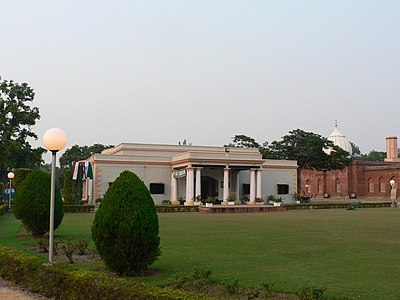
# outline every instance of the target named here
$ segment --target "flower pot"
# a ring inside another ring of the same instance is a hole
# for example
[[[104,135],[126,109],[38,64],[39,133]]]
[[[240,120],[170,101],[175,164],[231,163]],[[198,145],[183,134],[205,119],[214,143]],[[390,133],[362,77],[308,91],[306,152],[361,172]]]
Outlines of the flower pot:
[[[281,202],[273,202],[273,205],[276,206],[281,206]]]
[[[300,200],[296,200],[295,202],[296,204],[300,204],[301,203]]]
[[[233,206],[235,203],[234,201],[229,201],[228,204],[229,205]]]
[[[206,207],[212,207],[213,205],[213,203],[206,203]]]

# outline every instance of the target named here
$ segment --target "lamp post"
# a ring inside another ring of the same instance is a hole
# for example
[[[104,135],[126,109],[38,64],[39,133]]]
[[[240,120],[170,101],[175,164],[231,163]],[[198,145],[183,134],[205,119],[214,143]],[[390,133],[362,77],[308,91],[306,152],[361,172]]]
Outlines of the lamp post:
[[[395,207],[396,206],[395,202],[396,196],[396,192],[397,192],[395,188],[394,189],[395,185],[395,180],[393,179],[391,179],[389,183],[390,183],[391,189],[391,197],[390,197],[392,201],[392,207]]]
[[[9,172],[7,176],[9,179],[9,210],[11,210],[11,206],[12,192],[12,179],[14,178],[14,174],[13,172]]]
[[[56,153],[64,148],[67,142],[67,138],[64,132],[57,128],[51,128],[45,132],[43,138],[43,142],[47,150],[51,151],[52,155],[51,178],[51,184],[50,207],[50,215],[49,238],[49,264],[53,264],[54,240],[54,217],[55,195],[55,171],[56,157]]]

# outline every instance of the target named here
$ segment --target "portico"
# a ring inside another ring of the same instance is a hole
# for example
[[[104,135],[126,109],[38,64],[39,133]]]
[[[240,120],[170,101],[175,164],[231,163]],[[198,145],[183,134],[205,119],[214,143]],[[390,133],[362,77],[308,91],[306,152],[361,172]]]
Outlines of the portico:
[[[193,205],[194,199],[209,197],[217,197],[223,204],[227,204],[227,199],[229,195],[234,195],[237,199],[246,194],[240,191],[240,172],[246,170],[250,171],[250,188],[249,203],[255,203],[255,197],[262,197],[262,164],[264,161],[257,150],[250,153],[241,148],[222,148],[220,152],[206,153],[208,152],[189,151],[172,158],[172,168],[171,187],[171,202],[178,203],[179,196],[178,194],[179,190],[178,185],[183,185],[182,180],[177,180],[184,177],[185,195],[185,205]],[[217,189],[202,189],[202,175],[215,180],[219,185],[217,183]]]

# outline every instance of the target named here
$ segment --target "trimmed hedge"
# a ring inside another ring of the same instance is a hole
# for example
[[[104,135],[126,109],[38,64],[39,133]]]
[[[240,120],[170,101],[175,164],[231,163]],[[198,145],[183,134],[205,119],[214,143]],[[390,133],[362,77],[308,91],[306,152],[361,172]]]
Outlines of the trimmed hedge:
[[[7,210],[7,205],[5,204],[1,205],[0,206],[0,216],[5,214]]]
[[[342,208],[346,209],[350,207],[365,208],[372,208],[389,207],[391,206],[391,202],[390,202],[384,201],[386,202],[360,202],[338,203],[314,203],[292,204],[283,204],[287,211],[288,210],[293,210],[314,209],[329,209]]]
[[[44,265],[39,258],[17,250],[0,245],[0,276],[5,279],[12,282],[33,292],[39,293],[47,297],[58,299],[105,299],[172,299],[170,300],[184,299],[191,300],[212,299],[204,295],[192,293],[179,290],[174,290],[166,288],[153,287],[149,287],[137,281],[111,277],[101,273],[90,271],[74,269],[65,264],[60,263],[50,266]]]
[[[88,213],[93,211],[95,207],[95,205],[63,205],[64,209],[64,213]]]
[[[173,205],[157,205],[156,208],[157,213],[163,213],[182,212],[198,212],[199,210],[198,206],[191,206]]]

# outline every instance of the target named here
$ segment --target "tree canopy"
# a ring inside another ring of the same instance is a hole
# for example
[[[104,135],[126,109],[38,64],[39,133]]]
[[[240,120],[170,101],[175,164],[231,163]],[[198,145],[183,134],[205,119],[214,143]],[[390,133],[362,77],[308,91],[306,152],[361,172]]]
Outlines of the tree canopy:
[[[255,139],[242,134],[238,135],[235,135],[232,139],[233,143],[231,143],[225,146],[235,147],[250,148],[260,148],[260,144],[259,143],[255,141]]]
[[[236,135],[232,138],[233,142],[229,146],[248,148],[258,148],[263,157],[262,158],[292,160],[296,160],[300,169],[312,169],[324,171],[335,169],[342,169],[351,163],[351,158],[349,153],[334,144],[326,138],[322,137],[321,135],[310,132],[306,132],[300,129],[295,130],[291,131],[279,141],[275,141],[270,144],[268,142],[264,142],[262,146],[252,138],[244,135]],[[331,149],[330,154],[327,154],[323,149]]]
[[[67,166],[68,166],[70,162],[84,160],[88,158],[92,155],[96,153],[100,153],[102,150],[107,149],[113,147],[113,145],[103,145],[98,143],[91,146],[83,146],[75,145],[68,149],[61,155],[59,160],[61,168],[63,169]]]
[[[40,119],[39,108],[30,106],[34,99],[35,94],[33,89],[26,83],[18,84],[11,80],[2,80],[0,76],[0,175],[1,179],[5,179],[7,171],[13,168],[38,168],[43,161],[42,154],[47,151],[41,147],[33,149],[28,140],[29,138],[38,139],[37,135],[32,131],[31,126],[35,125],[36,121]]]
[[[333,144],[334,143],[318,134],[310,132],[306,132],[300,129],[295,129],[297,130],[290,131],[288,135],[283,136],[281,141],[273,141],[268,147],[268,158],[294,160],[296,160],[300,169],[312,169],[324,171],[335,169],[343,169],[351,163],[351,158],[349,153],[341,148]],[[329,155],[323,149],[332,149]]]

